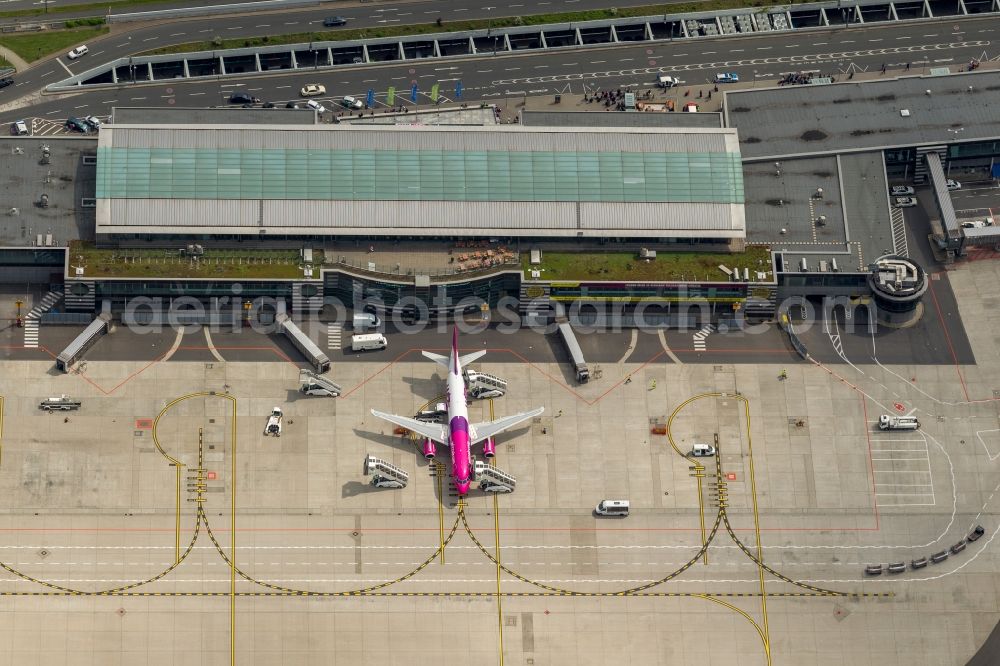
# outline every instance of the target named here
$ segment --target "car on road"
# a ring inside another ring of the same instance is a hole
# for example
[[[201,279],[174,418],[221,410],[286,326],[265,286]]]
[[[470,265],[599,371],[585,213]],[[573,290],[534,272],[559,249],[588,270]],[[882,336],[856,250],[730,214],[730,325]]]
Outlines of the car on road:
[[[96,116],[90,115],[83,119],[94,131],[99,131],[102,125],[100,120]]]
[[[734,72],[727,72],[723,73],[717,73],[715,77],[715,83],[738,83],[740,79],[739,75]]]
[[[11,124],[10,129],[11,135],[17,136],[21,136],[29,134],[29,130],[26,121],[22,120],[18,120]]]
[[[323,22],[324,27],[333,27],[342,26],[347,24],[347,19],[343,17],[337,16],[325,18]]]
[[[69,117],[65,123],[65,129],[72,131],[78,131],[85,134],[89,134],[91,132],[91,128],[86,122],[79,118],[75,117]]]
[[[352,96],[345,96],[340,100],[340,104],[344,107],[350,109],[361,109],[364,107],[364,103],[360,100]]]
[[[5,88],[14,84],[14,79],[9,77],[0,78],[0,89]]]
[[[327,109],[320,103],[314,100],[308,100],[306,103],[307,107],[314,110],[320,114],[326,113]]]
[[[325,95],[326,91],[325,86],[318,84],[307,84],[300,91],[300,96],[305,97],[311,97]]]
[[[947,189],[951,191],[961,189],[962,186],[960,182],[950,179],[946,180]]]
[[[914,195],[915,191],[913,187],[901,185],[891,186],[890,193],[893,196],[905,196]]]
[[[918,202],[916,198],[907,196],[909,197],[896,197],[894,201],[894,205],[898,208],[904,208],[917,206]]]
[[[275,108],[275,104],[272,102],[267,102],[262,105],[262,108],[266,108],[270,109],[271,108]]]
[[[290,109],[296,109],[300,108],[298,104],[295,102],[290,102],[286,103],[285,108]]]
[[[232,104],[250,104],[259,103],[260,99],[252,96],[246,93],[236,92],[231,95],[228,101]]]
[[[89,48],[85,45],[81,45],[76,47],[67,53],[67,57],[72,60],[78,59],[89,52]]]

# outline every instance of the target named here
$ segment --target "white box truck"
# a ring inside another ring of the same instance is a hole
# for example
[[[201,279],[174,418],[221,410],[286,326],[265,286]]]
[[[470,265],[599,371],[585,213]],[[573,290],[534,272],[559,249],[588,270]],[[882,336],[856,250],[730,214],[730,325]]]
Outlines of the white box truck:
[[[387,339],[380,333],[365,334],[353,335],[351,339],[352,347],[353,351],[381,350],[387,348]]]
[[[896,416],[884,414],[880,416],[878,426],[880,430],[914,430],[919,429],[920,424],[917,418],[913,416]]]

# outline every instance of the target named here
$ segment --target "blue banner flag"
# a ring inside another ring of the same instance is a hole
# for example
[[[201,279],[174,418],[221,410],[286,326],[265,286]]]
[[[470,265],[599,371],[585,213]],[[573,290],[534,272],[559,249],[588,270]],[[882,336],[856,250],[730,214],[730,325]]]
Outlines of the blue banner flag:
[[[367,102],[368,108],[374,108],[375,104],[375,92],[373,89],[369,89],[367,93]]]
[[[413,83],[411,90],[411,97],[410,95],[411,102],[415,103],[417,102],[418,88],[417,83]]]
[[[456,99],[461,99],[463,90],[463,87],[461,81],[457,81],[455,88],[455,93]]]

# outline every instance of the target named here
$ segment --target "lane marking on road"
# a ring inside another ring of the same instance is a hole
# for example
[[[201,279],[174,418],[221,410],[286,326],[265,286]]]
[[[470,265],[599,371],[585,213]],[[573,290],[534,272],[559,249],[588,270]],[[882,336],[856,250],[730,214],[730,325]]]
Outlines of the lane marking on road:
[[[72,76],[74,75],[74,74],[65,63],[62,62],[61,58],[56,58],[56,62],[60,65]]]

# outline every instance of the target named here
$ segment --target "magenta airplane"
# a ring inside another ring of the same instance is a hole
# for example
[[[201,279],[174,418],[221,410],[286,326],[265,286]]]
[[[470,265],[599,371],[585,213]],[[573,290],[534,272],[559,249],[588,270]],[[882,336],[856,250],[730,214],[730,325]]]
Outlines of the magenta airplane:
[[[435,442],[450,447],[452,468],[451,472],[458,494],[463,495],[468,494],[473,474],[473,462],[471,447],[483,441],[483,456],[492,457],[495,453],[494,436],[542,413],[544,407],[484,423],[470,424],[468,418],[466,389],[461,368],[484,355],[485,350],[459,356],[458,347],[458,328],[454,332],[450,357],[423,351],[423,355],[448,369],[447,384],[447,424],[431,423],[372,410],[373,415],[405,428],[425,438],[421,449],[428,460],[436,456]]]

